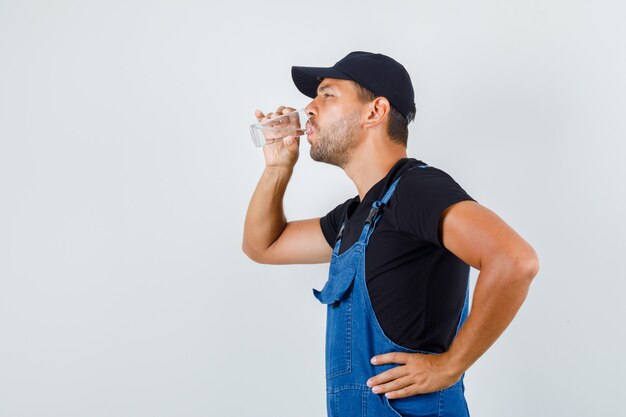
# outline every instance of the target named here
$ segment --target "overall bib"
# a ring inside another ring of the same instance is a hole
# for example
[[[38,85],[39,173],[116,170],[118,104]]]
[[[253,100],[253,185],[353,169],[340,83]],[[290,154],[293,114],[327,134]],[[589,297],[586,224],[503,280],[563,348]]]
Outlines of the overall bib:
[[[386,205],[393,193],[400,178],[393,182],[383,199],[375,201],[357,242],[344,253],[339,254],[342,234],[346,219],[341,228],[332,255],[328,280],[321,291],[313,290],[315,297],[322,303],[327,305],[326,355],[327,411],[329,417],[378,417],[469,416],[464,394],[463,377],[451,387],[432,393],[417,395],[401,399],[388,399],[382,394],[374,394],[366,384],[367,379],[399,365],[395,364],[372,366],[370,360],[373,356],[390,352],[401,352],[431,354],[435,353],[409,349],[395,344],[384,333],[374,313],[366,284],[365,269],[365,253],[370,238],[382,214],[381,208]],[[468,315],[469,286],[457,328],[457,332]],[[428,168],[428,166],[418,166],[417,168]]]

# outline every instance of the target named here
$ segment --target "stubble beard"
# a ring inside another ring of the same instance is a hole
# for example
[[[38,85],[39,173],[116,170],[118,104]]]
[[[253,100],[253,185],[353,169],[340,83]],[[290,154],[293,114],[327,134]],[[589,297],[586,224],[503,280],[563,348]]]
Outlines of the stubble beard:
[[[353,152],[358,144],[358,132],[357,130],[358,112],[354,112],[341,120],[339,120],[327,127],[322,131],[317,131],[317,139],[315,144],[311,148],[310,155],[313,160],[326,163],[343,168],[347,165]]]

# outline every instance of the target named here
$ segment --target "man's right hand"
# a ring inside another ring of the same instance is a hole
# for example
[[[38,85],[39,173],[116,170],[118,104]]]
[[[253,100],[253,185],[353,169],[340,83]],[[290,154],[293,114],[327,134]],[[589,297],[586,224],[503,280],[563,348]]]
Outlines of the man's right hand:
[[[267,165],[251,199],[246,216],[242,246],[242,250],[248,257],[256,262],[266,264],[298,264],[329,263],[333,249],[328,243],[322,231],[319,218],[314,218],[288,222],[283,211],[283,197],[299,153],[299,137],[286,137],[285,139],[263,146]],[[257,110],[256,117],[261,122],[296,110],[282,106],[273,113],[264,114]]]
[[[299,137],[288,136],[282,140],[263,146],[263,149],[267,167],[272,168],[283,168],[292,169],[297,161],[299,154]],[[275,112],[271,112],[266,115],[259,110],[255,110],[255,116],[260,123],[297,110],[290,107],[280,106]]]

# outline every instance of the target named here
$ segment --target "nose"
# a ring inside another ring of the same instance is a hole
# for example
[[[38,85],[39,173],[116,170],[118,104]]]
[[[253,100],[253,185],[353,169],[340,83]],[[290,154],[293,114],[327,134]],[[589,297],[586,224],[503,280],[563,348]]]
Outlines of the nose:
[[[306,114],[309,118],[313,117],[317,115],[317,110],[315,104],[315,100],[312,100],[304,109],[304,110]]]

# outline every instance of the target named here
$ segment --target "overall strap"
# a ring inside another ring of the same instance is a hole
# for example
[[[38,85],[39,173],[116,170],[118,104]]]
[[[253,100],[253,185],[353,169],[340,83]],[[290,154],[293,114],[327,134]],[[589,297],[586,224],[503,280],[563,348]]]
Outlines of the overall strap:
[[[416,168],[429,168],[429,165],[418,165],[407,170],[393,182],[381,200],[374,201],[371,208],[360,236],[358,240],[367,243],[369,241],[369,237],[373,231],[375,226],[382,214],[382,210],[388,202],[395,191],[397,185],[404,174]],[[347,220],[345,218],[339,231],[333,251],[334,255],[338,255],[340,247],[342,236]]]
[[[343,231],[345,227],[346,220],[345,219],[341,226],[340,230],[336,239],[335,245],[333,249],[333,254],[335,255],[339,255],[339,252],[341,244]]]
[[[371,208],[360,237],[359,240],[364,242],[366,246],[370,237],[374,230],[376,225],[382,216],[382,212],[390,199],[403,175],[416,168],[428,168],[428,165],[421,165],[410,168],[393,182],[381,200],[374,201]]]

